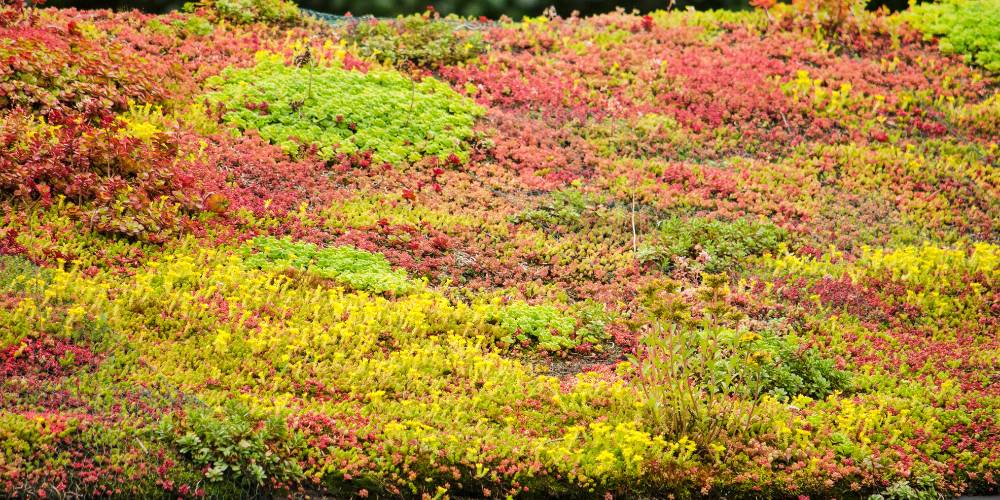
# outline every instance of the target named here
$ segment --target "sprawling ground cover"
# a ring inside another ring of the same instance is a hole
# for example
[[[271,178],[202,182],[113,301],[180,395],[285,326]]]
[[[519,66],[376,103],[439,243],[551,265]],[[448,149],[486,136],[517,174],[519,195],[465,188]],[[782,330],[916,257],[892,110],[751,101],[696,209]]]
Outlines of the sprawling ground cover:
[[[1000,99],[998,95],[995,0],[951,0],[890,16],[830,0],[781,4],[760,0],[755,11],[627,13],[479,24],[424,16],[332,26],[304,17],[282,0],[225,0],[164,16],[3,6],[0,17],[0,497],[494,496],[587,497],[842,497],[921,498],[1000,491]]]

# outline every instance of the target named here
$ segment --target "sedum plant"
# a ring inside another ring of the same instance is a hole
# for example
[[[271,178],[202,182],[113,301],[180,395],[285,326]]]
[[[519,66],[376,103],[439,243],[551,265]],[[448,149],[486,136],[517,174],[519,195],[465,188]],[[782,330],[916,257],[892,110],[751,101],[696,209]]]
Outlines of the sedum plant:
[[[549,201],[538,207],[523,212],[513,217],[512,222],[529,222],[542,230],[561,225],[571,227],[578,225],[592,200],[586,194],[575,188],[565,188],[551,193]]]
[[[564,315],[557,309],[551,306],[543,305],[535,306],[522,303],[514,303],[499,310],[492,319],[498,324],[500,329],[505,336],[500,339],[506,343],[525,342],[536,340],[541,348],[554,351],[575,346],[577,343],[571,337],[577,327],[574,319]]]
[[[487,50],[483,35],[474,31],[462,30],[458,25],[462,20],[456,17],[442,18],[429,12],[424,13],[398,17],[392,20],[364,20],[352,24],[346,33],[346,39],[357,45],[360,54],[377,60],[382,63],[390,64],[403,68],[410,66],[429,68],[464,63],[474,59]]]
[[[290,432],[284,419],[254,411],[239,401],[230,401],[216,410],[195,406],[181,419],[169,414],[160,420],[152,434],[158,441],[176,449],[196,466],[204,469],[205,479],[211,484],[235,483],[244,490],[252,490],[265,486],[265,480],[272,484],[300,480],[303,475],[302,467],[289,456],[305,445],[302,437]]]
[[[235,24],[243,24],[262,23],[278,25],[293,25],[300,24],[302,20],[302,14],[295,2],[287,0],[202,0],[196,3],[185,3],[185,10],[190,11],[200,10],[209,14],[217,20],[223,20]]]
[[[1000,0],[947,0],[940,2],[918,4],[902,14],[903,19],[926,34],[928,38],[937,37],[941,51],[965,55],[968,62],[977,64],[995,73],[1000,71]]]
[[[269,237],[260,237],[244,248],[244,265],[253,268],[277,270],[292,269],[322,278],[332,279],[356,289],[376,293],[402,293],[415,289],[417,285],[409,279],[403,270],[394,270],[383,255],[371,253],[348,246],[320,248],[313,244]]]
[[[257,130],[263,138],[281,146],[286,152],[295,153],[303,146],[316,146],[322,159],[332,159],[342,153],[349,154],[370,151],[375,162],[399,163],[433,156],[443,160],[453,155],[462,160],[468,159],[468,140],[474,136],[472,127],[482,110],[468,98],[462,96],[443,83],[428,77],[418,82],[392,70],[372,69],[366,73],[337,67],[301,67],[285,65],[279,55],[261,53],[254,68],[228,69],[210,83],[215,90],[207,98],[226,106],[225,121],[241,130]]]
[[[0,498],[241,498],[307,496],[339,498],[849,497],[922,498],[996,493],[1000,474],[998,399],[1000,300],[998,85],[995,76],[941,51],[885,13],[863,13],[855,0],[753,1],[761,9],[747,14],[679,11],[503,21],[482,32],[487,54],[449,20],[428,15],[399,22],[304,22],[279,30],[266,1],[216,1],[195,15],[0,7]],[[939,35],[943,43],[987,32],[991,12],[982,11],[980,24]]]
[[[743,261],[749,257],[756,256],[775,250],[787,234],[784,230],[767,221],[755,221],[748,219],[738,219],[731,221],[718,220],[697,216],[686,219],[674,217],[659,222],[659,245],[643,247],[639,255],[645,260],[658,262],[663,268],[671,268],[674,258],[705,259],[704,270],[710,273],[729,271],[743,266]]]

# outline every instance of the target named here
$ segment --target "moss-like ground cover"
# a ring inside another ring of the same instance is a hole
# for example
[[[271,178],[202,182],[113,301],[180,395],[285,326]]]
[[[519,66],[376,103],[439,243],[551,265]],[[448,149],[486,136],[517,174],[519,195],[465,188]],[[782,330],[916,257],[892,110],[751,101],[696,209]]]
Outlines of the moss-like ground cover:
[[[994,0],[950,0],[891,15],[837,0],[755,1],[756,10],[530,18],[477,26],[429,13],[393,21],[359,21],[333,26],[305,17],[285,0],[208,0],[166,15],[27,8],[7,2],[0,9],[0,497],[533,497],[924,498],[1000,491],[1000,113]]]

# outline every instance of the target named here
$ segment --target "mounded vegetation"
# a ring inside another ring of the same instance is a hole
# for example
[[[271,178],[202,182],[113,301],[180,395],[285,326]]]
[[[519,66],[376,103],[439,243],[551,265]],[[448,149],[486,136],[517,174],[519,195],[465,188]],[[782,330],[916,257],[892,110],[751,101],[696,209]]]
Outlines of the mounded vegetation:
[[[305,497],[824,497],[924,498],[1000,492],[1000,187],[996,36],[1000,12],[989,0],[949,0],[888,15],[851,2],[754,0],[754,11],[614,13],[587,18],[553,16],[489,23],[426,14],[326,25],[282,0],[214,0],[165,15],[32,8],[8,3],[0,7],[0,497]]]

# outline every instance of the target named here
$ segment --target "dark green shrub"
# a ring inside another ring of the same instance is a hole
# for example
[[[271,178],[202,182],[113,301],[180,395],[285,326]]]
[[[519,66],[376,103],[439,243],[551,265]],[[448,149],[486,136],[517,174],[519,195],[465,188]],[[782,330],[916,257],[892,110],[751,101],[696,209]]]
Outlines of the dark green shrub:
[[[736,391],[745,397],[752,399],[766,393],[784,402],[800,395],[818,399],[823,398],[835,391],[843,391],[848,387],[850,380],[849,374],[835,367],[833,360],[824,357],[814,348],[802,348],[796,339],[768,334],[761,336],[750,332],[716,328],[701,329],[677,330],[673,335],[681,337],[675,341],[683,344],[682,350],[686,355],[688,364],[705,366],[707,371],[698,378],[701,384],[720,385],[720,387],[703,387],[704,390]]]
[[[751,336],[753,340],[746,342],[747,334],[743,334],[737,341],[744,340],[738,349],[749,353],[750,357],[760,361],[760,377],[763,390],[781,400],[786,400],[798,395],[808,396],[812,398],[823,398],[833,392],[846,389],[850,379],[847,373],[836,368],[833,360],[822,357],[815,348],[802,348],[794,338],[766,334],[762,337]]]

